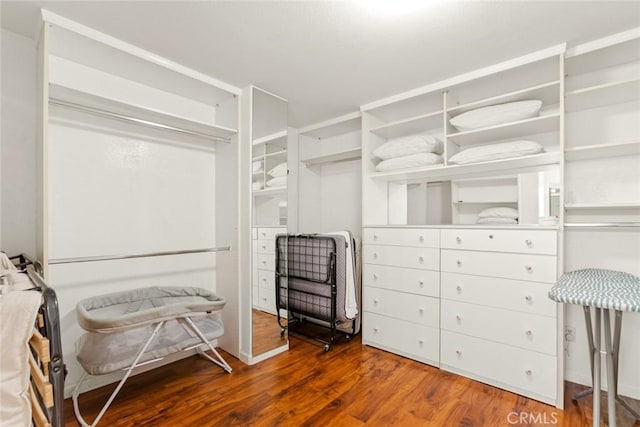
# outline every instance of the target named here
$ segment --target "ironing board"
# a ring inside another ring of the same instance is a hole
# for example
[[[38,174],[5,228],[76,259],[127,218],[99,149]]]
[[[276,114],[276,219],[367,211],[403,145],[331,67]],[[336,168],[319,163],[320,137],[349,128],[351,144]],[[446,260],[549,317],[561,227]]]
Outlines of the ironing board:
[[[592,380],[593,387],[573,397],[574,400],[593,392],[593,426],[598,427],[600,423],[600,394],[601,386],[600,382],[601,330],[601,317],[604,325],[608,393],[608,418],[610,427],[616,427],[616,411],[615,406],[616,400],[633,415],[636,419],[640,419],[640,415],[629,406],[617,393],[618,362],[623,311],[640,312],[640,278],[624,272],[601,269],[581,269],[563,274],[549,293],[549,297],[556,302],[570,304],[583,305],[589,345]],[[615,324],[612,341],[610,318],[611,312],[615,315]],[[595,331],[592,325],[591,314],[591,308],[595,308]]]

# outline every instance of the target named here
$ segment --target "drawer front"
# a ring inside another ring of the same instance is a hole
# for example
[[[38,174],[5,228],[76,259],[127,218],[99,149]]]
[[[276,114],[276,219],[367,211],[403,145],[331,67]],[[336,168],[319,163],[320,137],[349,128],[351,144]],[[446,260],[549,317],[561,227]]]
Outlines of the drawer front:
[[[257,258],[258,262],[257,268],[263,270],[267,270],[273,272],[275,271],[275,255],[271,254],[258,254]]]
[[[442,272],[441,277],[441,298],[512,310],[557,318],[557,304],[547,297],[551,284],[516,280]]]
[[[275,293],[274,289],[270,289],[261,287],[260,286],[258,291],[259,303],[259,307],[264,310],[274,313],[276,312],[275,297]]]
[[[557,370],[555,357],[543,354],[467,336],[446,331],[442,331],[441,342],[441,362],[445,370],[449,367],[460,370],[500,383],[498,386],[506,385],[515,388],[518,393],[535,398],[537,395],[555,400],[557,392],[556,387]]]
[[[363,310],[369,312],[436,328],[439,328],[439,299],[431,297],[405,293],[372,287],[365,287],[363,291]]]
[[[441,321],[442,329],[489,340],[551,355],[556,355],[556,319],[549,317],[516,312],[507,310],[448,300],[442,300],[441,313]]]
[[[436,271],[396,267],[376,265],[374,264],[364,264],[363,269],[363,285],[422,295],[438,297],[440,294],[440,274]]]
[[[271,254],[275,255],[275,240],[259,239],[258,238],[256,248],[258,253],[263,254]]]
[[[557,235],[556,231],[550,230],[501,230],[479,229],[475,230],[463,229],[443,229],[441,232],[441,248],[505,252],[556,255],[557,251]]]
[[[431,270],[438,271],[440,263],[440,250],[432,248],[420,248],[396,246],[387,246],[369,245],[364,247],[363,259],[364,263],[382,265]]]
[[[273,271],[263,270],[258,270],[259,286],[262,288],[267,288],[273,290],[275,293],[275,274]]]
[[[447,272],[508,278],[549,283],[555,283],[557,278],[556,271],[556,257],[547,255],[519,254],[487,252],[450,250],[442,249],[441,271]]]
[[[286,227],[259,227],[257,230],[257,238],[260,239],[271,240],[275,240],[276,234],[283,234],[287,232]]]
[[[439,335],[439,329],[413,323],[365,312],[362,325],[363,343],[374,346],[426,363],[438,365],[440,352]]]
[[[260,299],[259,298],[259,287],[257,286],[252,286],[252,303],[253,307],[258,308],[259,306]]]
[[[440,230],[436,229],[416,229],[382,228],[372,228],[364,230],[363,244],[386,245],[423,247],[440,248]]]

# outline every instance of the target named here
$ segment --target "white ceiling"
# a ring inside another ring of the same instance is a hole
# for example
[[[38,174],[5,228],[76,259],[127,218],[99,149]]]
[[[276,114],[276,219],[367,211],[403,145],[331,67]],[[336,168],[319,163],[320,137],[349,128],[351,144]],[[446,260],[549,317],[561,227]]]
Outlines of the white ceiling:
[[[1,2],[2,28],[33,38],[38,9],[42,7],[239,87],[254,84],[289,99],[292,126],[303,126],[357,110],[360,105],[445,78],[563,42],[574,44],[640,26],[640,2],[584,1],[553,2],[537,1],[463,1],[423,0],[423,9],[406,15],[377,14],[363,6],[368,1],[225,1],[5,1]],[[388,0],[399,4],[404,0]]]

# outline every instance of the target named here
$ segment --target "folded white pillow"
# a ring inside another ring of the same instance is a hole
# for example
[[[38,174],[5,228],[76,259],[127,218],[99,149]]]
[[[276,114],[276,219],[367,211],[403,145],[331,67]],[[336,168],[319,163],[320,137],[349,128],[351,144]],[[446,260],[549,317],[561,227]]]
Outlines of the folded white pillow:
[[[544,151],[542,145],[534,141],[518,140],[520,141],[514,141],[502,143],[473,147],[466,149],[452,156],[448,162],[455,164],[464,164],[518,157],[539,153]]]
[[[262,171],[263,167],[263,161],[261,160],[257,160],[259,161],[254,161],[252,164],[252,169],[253,173],[256,173]]]
[[[460,131],[466,131],[508,123],[538,116],[543,101],[537,100],[525,100],[490,106],[477,109],[463,113],[450,119],[450,124]]]
[[[263,186],[262,182],[258,181],[254,181],[252,184],[252,187],[253,191],[258,191],[262,189],[263,187]]]
[[[418,167],[442,163],[443,159],[441,155],[433,153],[417,153],[406,156],[385,160],[379,163],[376,167],[376,171],[385,171]]]
[[[282,176],[280,177],[276,177],[269,180],[264,184],[268,187],[281,187],[286,186],[287,182],[287,178],[286,176]]]
[[[267,173],[271,176],[276,178],[279,177],[283,177],[287,175],[287,163],[283,162],[274,167],[270,170]]]
[[[518,220],[517,219],[509,218],[505,218],[493,217],[491,218],[480,218],[475,222],[478,224],[518,224]]]
[[[441,154],[443,151],[443,145],[442,141],[435,137],[430,135],[412,135],[408,136],[396,138],[390,140],[381,146],[374,150],[373,155],[383,160],[406,156],[417,153],[432,153]]]
[[[517,209],[509,207],[494,207],[492,208],[488,208],[481,211],[478,215],[479,218],[507,218],[514,219],[518,218],[518,213]]]

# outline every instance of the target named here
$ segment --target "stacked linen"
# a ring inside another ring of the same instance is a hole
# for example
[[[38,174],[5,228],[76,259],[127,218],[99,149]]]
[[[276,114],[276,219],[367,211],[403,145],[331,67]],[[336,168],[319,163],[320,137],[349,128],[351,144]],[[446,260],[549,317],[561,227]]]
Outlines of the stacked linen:
[[[497,225],[501,224],[505,225],[514,224],[518,224],[518,212],[516,209],[508,207],[494,207],[492,208],[485,209],[479,213],[478,218],[476,222],[478,224],[492,224]]]
[[[282,187],[286,186],[287,182],[287,177],[288,171],[286,162],[282,162],[267,172],[268,175],[272,177],[272,178],[266,181],[265,185],[268,187]]]
[[[428,166],[443,163],[442,155],[443,147],[442,141],[435,137],[430,135],[412,135],[392,139],[376,149],[373,153],[374,156],[382,160],[376,167],[376,171],[387,171]]]

